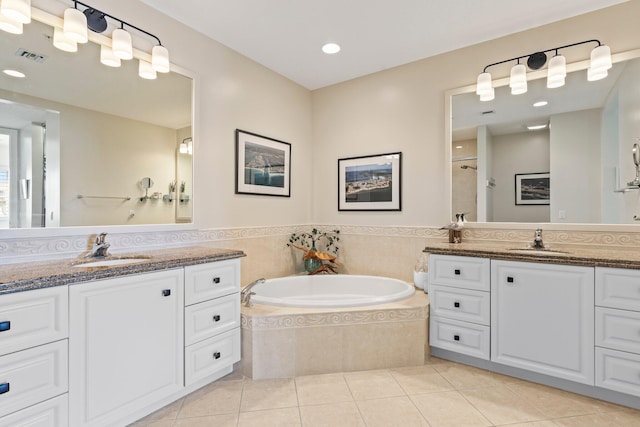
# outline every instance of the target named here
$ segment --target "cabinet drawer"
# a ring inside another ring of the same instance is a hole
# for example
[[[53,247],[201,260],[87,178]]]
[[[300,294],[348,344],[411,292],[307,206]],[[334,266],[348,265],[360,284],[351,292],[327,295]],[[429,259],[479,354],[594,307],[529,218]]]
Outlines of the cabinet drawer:
[[[466,257],[442,255],[429,255],[429,283],[435,285],[444,285],[462,288],[486,291],[490,290],[490,260],[485,258]]]
[[[185,383],[187,386],[212,374],[220,370],[231,366],[240,360],[240,327],[232,330],[192,345],[185,348]]]
[[[596,329],[595,342],[597,346],[635,353],[640,353],[640,312],[636,312],[630,311],[596,307]]]
[[[432,316],[431,320],[429,333],[431,346],[453,351],[487,360],[489,360],[490,352],[490,327],[438,317]]]
[[[640,396],[640,355],[596,347],[596,386],[612,390],[637,396]]]
[[[68,337],[68,286],[62,286],[4,295],[0,298],[0,356],[31,347],[63,339]]]
[[[0,418],[0,427],[57,427],[68,426],[68,394],[62,395],[11,414],[4,417]]]
[[[236,328],[240,326],[240,296],[235,292],[234,294],[190,306],[185,308],[185,344],[188,345],[210,338],[220,333]]]
[[[240,261],[237,259],[212,263],[185,267],[185,305],[189,305],[237,292],[240,290]]]
[[[68,343],[66,339],[49,344],[32,348],[0,357],[0,416],[3,416],[64,393],[68,392]]]
[[[599,267],[596,270],[596,305],[601,306],[630,310],[640,311],[640,270],[622,269]]]
[[[430,289],[430,306],[431,314],[440,317],[446,317],[452,319],[476,323],[488,326],[490,323],[490,293],[481,291],[477,291],[433,285]]]

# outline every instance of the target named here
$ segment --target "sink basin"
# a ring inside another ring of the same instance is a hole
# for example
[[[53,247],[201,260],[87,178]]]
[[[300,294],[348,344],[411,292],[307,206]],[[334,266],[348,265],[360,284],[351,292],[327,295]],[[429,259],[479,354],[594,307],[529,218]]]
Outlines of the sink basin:
[[[75,265],[72,267],[79,268],[104,267],[123,265],[137,263],[141,262],[148,261],[149,258],[141,258],[124,258],[106,259],[102,259],[97,261],[87,262]]]
[[[556,255],[567,254],[567,252],[547,249],[522,248],[512,248],[514,249],[510,249],[510,251],[515,252],[519,252],[526,253],[534,255]]]

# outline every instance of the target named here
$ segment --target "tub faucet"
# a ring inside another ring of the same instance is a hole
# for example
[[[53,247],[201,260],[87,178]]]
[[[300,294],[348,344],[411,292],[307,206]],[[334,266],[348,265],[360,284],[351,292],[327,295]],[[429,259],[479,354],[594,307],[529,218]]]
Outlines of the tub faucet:
[[[542,235],[542,230],[543,229],[539,228],[535,230],[535,235],[533,243],[531,245],[532,248],[541,249],[545,249],[545,246],[543,242]]]
[[[251,301],[251,296],[256,294],[254,293],[256,292],[251,291],[252,288],[257,285],[265,282],[265,278],[261,278],[246,286],[241,292],[241,303],[245,305],[246,307],[250,307],[254,304]]]
[[[105,241],[107,233],[99,233],[96,238],[94,245],[90,253],[85,256],[90,257],[104,257],[108,256],[107,251],[111,244]]]

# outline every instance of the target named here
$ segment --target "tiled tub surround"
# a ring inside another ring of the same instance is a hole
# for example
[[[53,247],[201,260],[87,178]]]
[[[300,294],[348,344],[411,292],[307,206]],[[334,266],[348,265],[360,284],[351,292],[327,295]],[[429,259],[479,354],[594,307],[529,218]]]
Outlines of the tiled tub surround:
[[[256,304],[251,307],[242,307],[241,315],[242,341],[242,368],[245,375],[253,379],[288,378],[293,376],[413,366],[423,365],[427,341],[428,297],[419,290],[411,297],[401,301],[380,305],[346,308],[320,309],[269,306]]]

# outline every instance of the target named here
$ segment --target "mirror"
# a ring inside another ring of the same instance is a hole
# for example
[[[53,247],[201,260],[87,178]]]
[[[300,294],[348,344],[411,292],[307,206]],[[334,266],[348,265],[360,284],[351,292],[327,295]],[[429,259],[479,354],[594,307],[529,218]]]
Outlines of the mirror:
[[[451,138],[447,148],[451,154],[452,221],[456,212],[464,212],[469,221],[486,222],[608,224],[634,224],[640,216],[640,190],[638,185],[629,186],[636,175],[633,148],[640,135],[640,61],[638,51],[614,55],[614,65],[605,79],[589,83],[586,78],[586,62],[571,65],[564,87],[553,89],[546,88],[546,70],[530,74],[527,94],[511,95],[507,79],[500,80],[503,85],[495,88],[495,100],[483,103],[475,93],[475,85],[451,91]],[[536,125],[545,125],[535,131],[527,128]],[[546,105],[533,107],[539,101],[547,101]]]
[[[14,35],[2,32],[0,51],[3,59],[2,68],[20,70],[26,78],[15,78],[0,72],[0,228],[22,228],[111,225],[168,224],[192,221],[192,201],[178,202],[178,179],[191,184],[191,156],[184,160],[178,156],[179,143],[187,136],[192,137],[192,79],[181,72],[159,73],[154,81],[138,77],[138,60],[124,61],[118,69],[100,64],[100,46],[95,43],[79,44],[77,53],[66,53],[52,46],[53,28],[43,23],[33,21],[24,27],[24,35]],[[149,177],[155,184],[147,198],[140,184],[140,177]]]

